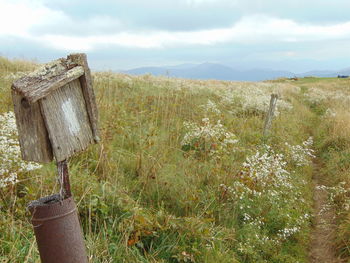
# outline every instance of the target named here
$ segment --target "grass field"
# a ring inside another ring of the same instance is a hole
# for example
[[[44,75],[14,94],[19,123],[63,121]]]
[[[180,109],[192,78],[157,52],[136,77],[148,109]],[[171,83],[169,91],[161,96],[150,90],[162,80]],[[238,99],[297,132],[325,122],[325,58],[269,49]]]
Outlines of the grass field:
[[[312,180],[316,163],[321,174],[319,183],[328,193],[327,207],[335,208],[336,256],[346,260],[350,258],[350,115],[348,107],[350,100],[350,79],[333,79],[307,78],[296,81],[278,80],[258,83],[188,80],[146,75],[137,77],[107,72],[94,72],[93,77],[100,117],[101,143],[74,157],[69,161],[73,193],[78,206],[91,262],[309,262],[310,237],[314,226],[313,195],[316,183]],[[58,191],[55,166],[51,164],[29,171],[18,167],[18,155],[8,153],[5,140],[16,135],[6,133],[6,118],[0,118],[0,172],[0,239],[0,262],[40,262],[26,205],[32,200]],[[36,67],[34,63],[0,58],[0,115],[13,110],[9,88],[13,80]],[[261,136],[271,92],[279,93],[278,110],[268,137]],[[17,176],[17,184],[3,181],[12,174]]]

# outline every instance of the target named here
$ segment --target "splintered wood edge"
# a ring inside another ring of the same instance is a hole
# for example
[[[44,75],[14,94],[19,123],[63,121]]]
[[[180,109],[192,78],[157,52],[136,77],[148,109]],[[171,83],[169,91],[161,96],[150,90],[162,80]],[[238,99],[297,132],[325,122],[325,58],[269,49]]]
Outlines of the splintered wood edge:
[[[58,76],[51,79],[40,79],[39,77],[37,82],[31,85],[32,89],[28,88],[25,92],[20,88],[29,80],[24,78],[23,81],[19,80],[13,84],[12,89],[22,94],[25,99],[27,99],[30,104],[34,103],[46,96],[56,89],[61,87],[78,78],[84,75],[84,68],[81,66],[77,66],[65,72],[61,72]],[[35,78],[34,73],[29,77]]]
[[[98,126],[98,113],[96,101],[92,83],[91,73],[88,65],[87,58],[86,54],[82,53],[78,53],[74,54],[70,54],[67,58],[69,64],[70,62],[72,66],[78,65],[83,67],[85,74],[79,78],[81,85],[85,101],[93,135],[95,143],[98,143],[100,140],[100,136]]]
[[[15,80],[12,86],[13,89],[23,96],[29,91],[33,88],[32,86],[42,81],[51,79],[55,77],[60,75],[68,70],[68,68],[65,62],[66,60],[62,58],[50,62],[43,65],[39,68],[25,76],[19,79]]]

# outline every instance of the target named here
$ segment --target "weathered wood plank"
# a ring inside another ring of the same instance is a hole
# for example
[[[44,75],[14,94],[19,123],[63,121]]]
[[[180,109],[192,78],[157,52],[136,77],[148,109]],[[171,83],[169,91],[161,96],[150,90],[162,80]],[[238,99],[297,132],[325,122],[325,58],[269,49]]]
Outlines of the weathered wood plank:
[[[267,136],[271,127],[272,121],[275,114],[275,110],[277,102],[278,96],[277,94],[271,94],[270,104],[268,112],[266,116],[264,125],[263,136]]]
[[[80,84],[80,80],[76,79],[63,87],[57,89],[39,101],[53,150],[54,156],[57,162],[63,161],[71,156],[75,153],[86,149],[88,145],[94,142],[92,131],[91,129],[88,115],[86,111],[86,105]]]
[[[16,90],[17,92],[25,97],[28,92],[32,89],[32,85],[37,83],[43,80],[44,79],[51,79],[67,71],[68,70],[65,59],[61,58],[61,59],[56,60],[46,64],[25,76],[17,80],[15,80],[12,86],[12,89]]]
[[[15,91],[12,91],[12,96],[14,104],[14,111],[15,111],[17,127],[19,135],[19,140],[21,149],[22,159],[27,161],[31,161],[43,163],[47,163],[53,160],[51,145],[48,136],[47,132],[41,113],[40,107],[38,101],[37,103],[29,104],[27,100],[22,96]]]
[[[62,64],[62,60],[59,60],[57,67],[52,67],[44,68],[39,71],[33,73],[28,76],[18,80],[13,83],[13,89],[24,96],[30,103],[34,103],[40,99],[46,96],[56,89],[59,88],[80,77],[84,74],[84,67],[80,66],[75,67],[69,70]]]
[[[79,78],[80,81],[85,100],[87,107],[88,114],[95,142],[99,142],[100,136],[98,126],[98,113],[96,101],[92,83],[91,73],[88,65],[87,58],[86,54],[82,53],[78,53],[76,54],[72,54],[67,57],[68,61],[68,66],[70,62],[72,66],[78,65],[83,67],[85,74]]]

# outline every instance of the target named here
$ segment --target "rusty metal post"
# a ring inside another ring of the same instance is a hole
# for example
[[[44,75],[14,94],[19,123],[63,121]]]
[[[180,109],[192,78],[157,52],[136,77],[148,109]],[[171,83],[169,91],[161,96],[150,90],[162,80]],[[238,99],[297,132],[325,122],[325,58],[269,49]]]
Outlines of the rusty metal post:
[[[57,163],[59,179],[61,185],[61,189],[59,194],[44,197],[30,203],[28,207],[32,216],[31,220],[33,225],[41,260],[42,263],[87,263],[88,261],[82,231],[80,225],[77,208],[70,191],[67,161]]]
[[[69,177],[67,160],[65,160],[61,162],[57,162],[58,179],[61,187],[60,188],[60,195],[63,200],[72,196],[70,186]]]

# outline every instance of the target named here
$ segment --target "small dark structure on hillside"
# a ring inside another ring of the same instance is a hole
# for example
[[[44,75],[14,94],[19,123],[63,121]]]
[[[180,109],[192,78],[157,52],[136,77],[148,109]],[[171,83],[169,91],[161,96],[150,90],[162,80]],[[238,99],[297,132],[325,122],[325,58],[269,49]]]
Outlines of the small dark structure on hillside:
[[[336,77],[341,78],[349,78],[349,76],[347,75],[339,75]]]

